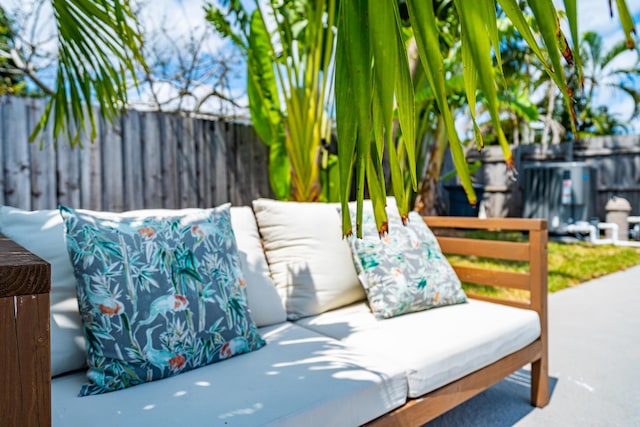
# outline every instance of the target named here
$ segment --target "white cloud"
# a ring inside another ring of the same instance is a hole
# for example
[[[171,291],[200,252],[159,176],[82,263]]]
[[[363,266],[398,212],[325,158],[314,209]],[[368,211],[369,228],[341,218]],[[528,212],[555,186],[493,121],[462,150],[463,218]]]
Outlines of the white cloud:
[[[212,30],[212,26],[206,21],[204,9],[205,2],[197,0],[147,0],[140,3],[141,7],[138,17],[145,31],[151,34],[161,33],[172,40],[187,39],[191,36],[198,39],[206,30]],[[216,35],[210,37],[207,44],[204,48],[203,53],[214,54],[226,45],[226,42]]]

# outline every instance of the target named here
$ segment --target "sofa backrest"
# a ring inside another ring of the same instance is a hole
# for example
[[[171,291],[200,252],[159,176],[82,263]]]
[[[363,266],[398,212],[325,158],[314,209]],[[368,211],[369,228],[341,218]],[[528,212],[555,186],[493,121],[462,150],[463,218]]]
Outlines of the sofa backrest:
[[[57,210],[44,210],[32,212],[3,205],[0,209],[0,232],[51,264],[52,279],[51,284],[51,315],[50,322],[51,344],[51,371],[53,376],[80,369],[85,366],[85,344],[76,295],[76,282],[71,262],[67,251],[62,218]],[[286,321],[286,314],[272,281],[261,243],[259,234],[251,208],[247,207],[231,207],[231,218],[243,271],[245,278],[248,304],[255,322],[259,327]],[[140,215],[159,216],[176,215],[190,210],[145,210],[122,213],[126,216],[136,216]]]

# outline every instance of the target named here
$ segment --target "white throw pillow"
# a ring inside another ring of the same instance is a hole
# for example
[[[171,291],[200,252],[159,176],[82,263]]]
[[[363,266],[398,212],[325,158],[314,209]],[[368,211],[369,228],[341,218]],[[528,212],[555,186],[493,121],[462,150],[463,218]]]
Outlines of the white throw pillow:
[[[260,233],[263,239],[265,252],[273,278],[290,320],[314,315],[364,299],[365,295],[356,273],[349,245],[346,240],[342,238],[340,217],[337,204],[285,202],[265,199],[252,201]]]
[[[63,220],[58,210],[44,210],[32,212],[3,205],[0,209],[0,232],[51,264],[51,309],[50,324],[52,376],[84,368],[86,364],[85,343],[77,301],[76,280],[66,247]],[[246,283],[248,305],[255,323],[260,327],[285,321],[286,315],[270,277],[253,217],[249,218],[247,214],[252,212],[249,207],[239,208],[231,207],[232,225],[239,251]],[[193,209],[173,210],[156,209],[125,212],[121,216],[139,216],[141,212],[147,215],[165,216],[185,213]]]
[[[266,326],[286,321],[286,313],[270,275],[269,269],[252,209],[246,206],[244,207],[231,207],[231,221],[237,244],[242,268],[246,283],[247,299],[252,318],[258,327]]]

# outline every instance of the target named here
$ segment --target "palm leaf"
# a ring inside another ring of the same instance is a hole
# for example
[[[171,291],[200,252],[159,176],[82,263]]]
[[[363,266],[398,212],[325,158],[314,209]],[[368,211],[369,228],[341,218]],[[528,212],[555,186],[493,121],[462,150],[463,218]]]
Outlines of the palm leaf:
[[[565,9],[570,29],[573,44],[576,55],[574,55],[574,60],[581,88],[584,84],[584,77],[582,67],[582,59],[578,47],[580,38],[579,37],[578,21],[577,2],[576,0],[564,0]]]
[[[363,1],[341,2],[338,36],[337,59],[345,62],[337,64],[336,77],[341,80],[336,80],[336,110],[338,123],[352,113],[346,113],[347,108],[355,111],[352,117],[355,123],[354,128],[338,126],[340,145],[346,145],[339,152],[342,193],[348,197],[343,200],[343,234],[351,234],[350,220],[345,202],[349,199],[347,193],[352,183],[344,181],[343,176],[351,176],[348,170],[353,167],[353,160],[355,156],[357,209],[356,222],[356,233],[361,236],[362,210],[362,201],[364,197],[365,172],[370,144],[372,83],[371,68],[371,54],[368,34],[367,7],[367,2]],[[350,74],[348,81],[351,87],[352,98],[346,98],[340,94],[340,90],[345,90],[342,80],[346,73]],[[354,150],[347,151],[352,145]]]
[[[394,111],[394,83],[396,81],[397,67],[384,64],[396,63],[398,55],[397,50],[398,46],[395,40],[389,40],[390,35],[395,38],[397,33],[395,26],[395,21],[389,18],[395,14],[395,2],[387,0],[370,0],[368,9],[369,23],[369,36],[374,64],[373,83],[374,87],[373,108],[373,116],[381,120],[374,120],[374,134],[378,156],[381,162],[386,135],[386,143],[390,143],[392,139],[392,126]]]
[[[95,137],[97,128],[92,109],[92,100],[95,98],[101,107],[103,116],[111,123],[127,102],[127,88],[125,83],[129,78],[137,85],[135,77],[136,64],[145,64],[140,48],[142,41],[135,29],[135,18],[129,5],[113,0],[51,0],[58,31],[58,66],[54,93],[49,100],[44,113],[32,132],[31,139],[35,139],[52,120],[54,136],[65,133],[72,144],[77,143],[88,118],[91,131],[91,138]]]
[[[452,157],[462,185],[468,197],[471,204],[475,204],[476,199],[461,142],[456,131],[452,113],[447,102],[447,94],[445,88],[445,80],[442,65],[443,60],[438,41],[438,31],[432,2],[410,1],[408,5],[410,21],[413,28],[421,61],[430,85],[434,90],[437,105],[441,113],[450,143]]]
[[[398,72],[395,87],[396,96],[398,108],[398,117],[406,150],[408,167],[413,191],[417,191],[416,145],[416,121],[414,88],[409,65],[409,61],[406,49],[401,36],[401,27],[400,16],[396,7],[395,12],[397,34],[396,43],[398,44],[396,62],[398,68]],[[406,214],[407,204],[399,204],[401,214]]]
[[[285,145],[285,134],[284,125],[281,114],[278,91],[273,64],[271,58],[271,49],[269,36],[261,20],[261,15],[257,9],[251,16],[247,53],[247,92],[249,100],[249,107],[253,123],[257,133],[265,144],[269,146],[269,174],[270,184],[275,196],[279,199],[289,199],[291,190],[290,173],[290,165]]]
[[[635,26],[631,15],[625,0],[616,0],[616,3],[620,17],[620,20],[626,37],[627,43],[629,49],[633,49],[635,46],[635,42],[632,33],[635,33]]]
[[[477,101],[476,91],[477,87],[477,72],[475,66],[473,66],[473,60],[470,49],[469,44],[463,43],[461,48],[463,61],[463,73],[465,89],[474,130],[475,140],[477,148],[480,149],[484,147],[484,140],[476,119],[477,113],[476,105]]]
[[[577,120],[571,97],[570,91],[567,85],[563,66],[561,62],[559,49],[558,36],[560,32],[559,20],[555,9],[552,4],[551,0],[536,0],[529,3],[539,28],[547,50],[554,72],[552,75],[556,84],[561,90],[567,110],[570,114],[571,120],[571,126],[573,134],[577,134],[576,126]]]
[[[462,43],[467,45],[467,55],[463,55],[463,59],[472,60],[471,64],[464,64],[465,68],[472,67],[477,70],[479,86],[483,93],[500,144],[503,150],[508,169],[513,168],[513,161],[509,146],[500,123],[499,108],[491,54],[491,40],[485,36],[489,28],[497,27],[495,12],[487,14],[488,4],[495,0],[477,0],[473,2],[464,2],[460,0],[454,1],[460,17],[463,37]],[[467,93],[476,89],[466,86]]]
[[[355,110],[350,104],[354,98],[353,87],[348,59],[349,54],[347,45],[348,40],[339,34],[344,34],[349,30],[345,22],[343,9],[341,7],[341,14],[339,22],[338,37],[336,49],[336,72],[335,83],[337,127],[338,141],[339,139],[338,149],[341,209],[342,215],[342,235],[347,236],[352,235],[352,225],[348,205],[351,193],[351,186],[355,161],[355,156],[357,132],[357,124],[355,114]]]

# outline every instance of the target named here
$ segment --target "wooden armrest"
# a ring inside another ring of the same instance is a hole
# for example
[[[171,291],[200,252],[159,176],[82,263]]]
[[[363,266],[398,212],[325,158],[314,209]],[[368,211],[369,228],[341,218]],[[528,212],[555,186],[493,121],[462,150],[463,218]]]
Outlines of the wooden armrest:
[[[461,217],[424,217],[425,221],[436,233],[443,252],[447,254],[488,258],[504,260],[518,261],[528,264],[528,272],[509,272],[452,264],[462,281],[469,283],[522,290],[529,292],[529,301],[524,303],[497,298],[474,295],[474,297],[504,304],[533,309],[546,316],[547,282],[547,244],[548,236],[546,220],[510,218],[496,219],[485,219]],[[446,234],[437,235],[440,231],[461,230],[519,231],[528,234],[528,240],[524,242],[515,242],[499,240],[483,240],[464,237],[459,234],[453,237]]]
[[[528,242],[508,242],[497,240],[480,240],[461,237],[438,237],[444,253],[528,262],[529,271],[525,273],[516,273],[471,267],[462,267],[453,265],[462,281],[491,286],[525,290],[529,292],[529,301],[524,303],[498,298],[474,295],[468,295],[473,298],[534,310],[539,314],[541,328],[540,345],[540,357],[532,363],[532,382],[531,399],[533,404],[540,407],[546,405],[549,399],[548,370],[548,271],[547,249],[548,237],[547,221],[542,219],[519,219],[515,218],[487,219],[456,217],[424,217],[425,222],[431,227],[437,229],[467,229],[501,231],[519,231],[528,234]]]
[[[4,371],[0,383],[0,418],[2,426],[51,426],[51,384],[49,319],[50,265],[46,262],[4,236],[0,234],[0,365]]]

